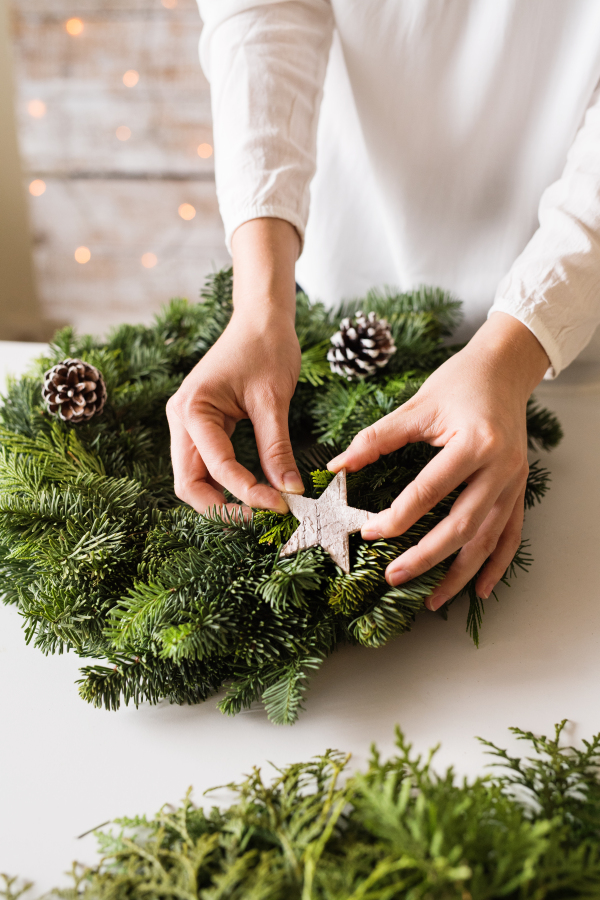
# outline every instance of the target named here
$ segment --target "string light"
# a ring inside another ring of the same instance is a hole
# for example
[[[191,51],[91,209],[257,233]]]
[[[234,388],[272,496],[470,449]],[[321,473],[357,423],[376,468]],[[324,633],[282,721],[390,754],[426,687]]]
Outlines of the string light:
[[[44,193],[46,189],[46,185],[44,181],[40,179],[36,179],[29,183],[29,191],[32,196],[36,197],[40,196]]]
[[[156,255],[151,252],[147,252],[142,255],[141,260],[142,265],[146,268],[152,268],[156,265],[158,261]]]
[[[45,102],[39,99],[32,99],[27,103],[27,108],[29,115],[35,118],[39,118],[43,117],[46,113],[47,109]]]
[[[191,220],[195,217],[196,213],[196,209],[192,205],[188,203],[183,203],[178,207],[178,212],[181,218],[187,221]]]
[[[123,125],[116,128],[115,134],[118,140],[123,141],[128,140],[131,136],[131,131],[129,127]]]
[[[78,18],[70,18],[65,24],[65,28],[69,35],[74,36],[80,35],[84,28],[83,22]]]
[[[91,257],[91,253],[88,247],[84,246],[80,246],[75,250],[74,257],[77,262],[81,264],[85,264],[89,261]]]
[[[210,144],[206,143],[201,143],[198,147],[197,152],[200,157],[205,159],[210,157],[213,153],[213,148]]]
[[[162,6],[168,9],[172,9],[176,7],[177,5],[178,0],[161,0]]]
[[[133,87],[138,83],[139,79],[139,73],[135,70],[127,70],[124,74],[122,79],[125,86],[129,87]]]

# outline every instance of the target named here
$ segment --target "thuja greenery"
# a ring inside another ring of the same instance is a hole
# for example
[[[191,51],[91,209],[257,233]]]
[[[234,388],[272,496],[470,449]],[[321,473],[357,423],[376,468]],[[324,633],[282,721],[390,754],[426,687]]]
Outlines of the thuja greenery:
[[[414,753],[401,731],[396,734],[397,755],[385,761],[374,748],[366,772],[345,777],[349,758],[331,750],[311,761],[277,769],[274,779],[266,779],[256,767],[241,783],[227,785],[234,798],[229,808],[204,810],[192,804],[189,794],[179,808],[163,808],[154,818],[120,818],[109,831],[97,831],[101,861],[94,867],[73,866],[71,887],[55,890],[50,896],[67,900],[161,900],[174,897],[189,900],[472,900],[559,900],[600,897],[600,734],[584,744],[584,750],[560,746],[562,722],[550,738],[512,728],[517,737],[529,742],[533,755],[522,758],[483,740],[505,774],[459,780],[451,768],[437,775],[432,764],[435,750],[424,758]],[[16,900],[21,895],[16,880],[5,877],[5,900]]]
[[[212,276],[199,304],[174,299],[151,326],[121,326],[104,342],[63,330],[28,375],[10,385],[0,412],[0,588],[5,602],[16,605],[23,619],[26,638],[46,654],[70,650],[96,662],[81,669],[80,694],[86,701],[115,710],[121,702],[199,702],[226,686],[220,709],[231,714],[261,698],[272,720],[284,723],[296,719],[309,675],[342,640],[376,648],[411,627],[427,596],[447,571],[450,559],[406,585],[391,589],[384,580],[385,565],[447,515],[457,490],[397,539],[366,543],[357,534],[351,539],[352,572],[345,576],[319,547],[280,560],[279,549],[298,523],[293,517],[258,511],[249,523],[214,513],[203,518],[174,497],[165,402],[221,333],[231,316],[231,270]],[[359,431],[412,396],[432,370],[458,349],[446,343],[460,317],[459,303],[441,290],[424,288],[407,294],[370,293],[359,305],[389,319],[397,351],[386,368],[362,382],[348,383],[331,374],[326,356],[330,336],[357,304],[331,311],[298,296],[297,330],[302,350],[302,370],[290,413],[291,435],[310,496],[318,496],[328,484],[327,460]],[[65,357],[79,357],[102,370],[109,395],[103,414],[76,428],[53,417],[43,407],[40,390],[42,372]],[[420,442],[393,453],[347,479],[350,504],[376,511],[386,507],[438,451]],[[527,411],[530,446],[548,449],[561,439],[557,419],[531,402]],[[243,421],[233,438],[239,460],[255,471],[259,463],[251,425]],[[531,468],[526,499],[528,508],[543,497],[549,474],[536,463]],[[476,642],[483,609],[471,582],[468,627]],[[530,562],[522,545],[506,578]]]

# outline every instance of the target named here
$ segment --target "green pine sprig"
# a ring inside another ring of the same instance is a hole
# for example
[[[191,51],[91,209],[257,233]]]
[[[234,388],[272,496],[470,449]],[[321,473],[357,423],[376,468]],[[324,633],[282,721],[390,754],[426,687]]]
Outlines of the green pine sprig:
[[[600,894],[600,734],[576,748],[562,745],[563,720],[550,738],[515,728],[512,733],[528,744],[528,756],[518,757],[488,741],[482,741],[501,772],[471,779],[457,777],[452,768],[438,774],[434,767],[436,748],[424,756],[416,753],[400,729],[396,729],[396,753],[384,760],[373,746],[366,771],[349,773],[349,756],[330,750],[310,761],[276,768],[271,778],[255,767],[242,781],[225,785],[232,799],[227,807],[198,808],[191,800],[191,789],[178,807],[165,806],[153,817],[124,817],[96,830],[100,859],[95,866],[72,865],[70,885],[53,891],[45,897],[67,900],[333,900],[593,900]],[[299,702],[293,675],[268,688],[273,703],[287,710]],[[4,874],[0,894],[5,900],[18,900],[30,886]]]

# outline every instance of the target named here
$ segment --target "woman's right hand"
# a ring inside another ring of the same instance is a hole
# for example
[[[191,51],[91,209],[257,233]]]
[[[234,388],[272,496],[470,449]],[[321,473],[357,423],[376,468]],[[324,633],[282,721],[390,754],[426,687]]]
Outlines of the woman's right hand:
[[[234,313],[223,334],[189,374],[167,405],[176,495],[199,512],[225,504],[224,487],[248,506],[287,512],[287,506],[279,492],[303,493],[304,488],[293,456],[288,427],[289,406],[300,371],[300,349],[295,330],[295,290],[294,267],[299,241],[295,229],[286,221],[274,219],[256,219],[242,225],[234,234]],[[259,484],[255,476],[236,461],[231,436],[238,421],[248,417],[253,423],[261,465],[269,484]]]

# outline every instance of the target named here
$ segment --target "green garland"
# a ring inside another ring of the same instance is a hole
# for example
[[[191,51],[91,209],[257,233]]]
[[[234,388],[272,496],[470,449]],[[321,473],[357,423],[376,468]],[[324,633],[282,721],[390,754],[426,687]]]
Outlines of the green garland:
[[[532,757],[514,757],[486,740],[482,742],[506,771],[505,775],[458,781],[451,769],[438,776],[432,768],[433,750],[425,759],[415,755],[401,732],[397,730],[397,755],[384,762],[374,749],[366,772],[342,778],[349,758],[335,752],[278,771],[273,783],[266,782],[257,768],[241,783],[227,786],[236,796],[229,808],[204,811],[192,805],[189,796],[174,812],[165,808],[153,818],[116,819],[117,831],[96,831],[102,860],[93,868],[73,865],[71,888],[57,889],[47,896],[67,900],[364,900],[560,900],[600,897],[600,733],[581,750],[559,746],[563,721],[550,739],[512,728],[513,732],[532,746]],[[19,888],[15,879],[6,877],[0,897],[16,900],[29,885]]]
[[[112,709],[130,701],[199,703],[226,685],[220,708],[231,715],[261,698],[273,722],[290,723],[298,716],[309,673],[343,640],[375,648],[411,627],[427,596],[447,571],[449,560],[405,585],[391,589],[384,580],[385,565],[446,516],[457,490],[399,538],[366,543],[357,534],[351,538],[352,573],[345,576],[319,547],[279,560],[278,549],[297,524],[293,517],[258,511],[249,523],[200,516],[177,501],[173,491],[165,404],[189,371],[217,339],[231,316],[231,270],[213,276],[198,305],[175,299],[152,326],[122,326],[104,343],[65,328],[27,376],[11,383],[0,413],[0,580],[3,600],[16,606],[23,618],[26,638],[46,654],[70,650],[99,663],[83,667],[79,690],[84,700]],[[330,338],[343,315],[351,314],[357,303],[333,312],[298,295],[297,330],[302,350],[302,371],[290,412],[290,431],[310,496],[318,496],[328,484],[327,460],[359,431],[412,396],[432,370],[458,349],[444,343],[459,320],[459,303],[439,289],[422,289],[408,294],[369,294],[359,305],[389,320],[397,350],[387,367],[363,382],[349,383],[332,374],[325,358]],[[103,371],[109,397],[102,415],[77,428],[56,420],[43,407],[40,391],[42,372],[65,357],[80,357]],[[349,503],[376,511],[385,508],[437,452],[426,444],[412,444],[348,478]],[[561,429],[553,415],[530,402],[528,410],[529,445],[548,449],[560,440]],[[249,421],[239,424],[233,439],[239,460],[257,470],[257,451]],[[528,508],[542,498],[549,476],[536,462],[530,470],[526,501]],[[476,642],[483,609],[470,582],[468,628]],[[529,564],[529,555],[522,545],[506,577]]]

